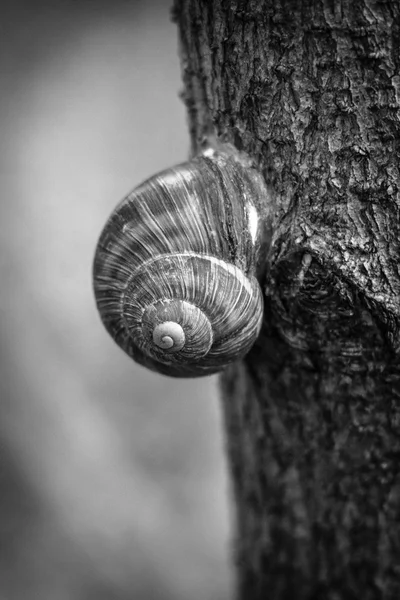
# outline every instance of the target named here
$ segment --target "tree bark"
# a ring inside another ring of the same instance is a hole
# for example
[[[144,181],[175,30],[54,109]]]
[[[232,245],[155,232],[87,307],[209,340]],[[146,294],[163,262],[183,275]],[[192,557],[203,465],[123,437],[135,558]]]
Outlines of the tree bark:
[[[239,599],[367,600],[400,598],[400,199],[399,187],[400,91],[400,2],[364,0],[175,0],[174,16],[179,28],[185,99],[187,105],[193,152],[199,152],[203,138],[213,133],[251,155],[276,194],[276,224],[265,283],[265,317],[262,335],[244,363],[224,373],[222,383],[227,445],[237,515],[235,549]]]

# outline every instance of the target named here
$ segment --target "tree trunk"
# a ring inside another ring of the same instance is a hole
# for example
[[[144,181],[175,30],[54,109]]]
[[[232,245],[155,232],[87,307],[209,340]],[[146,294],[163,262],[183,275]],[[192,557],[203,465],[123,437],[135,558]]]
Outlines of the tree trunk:
[[[400,87],[400,2],[365,0],[176,0],[174,11],[180,34],[185,99],[188,109],[193,152],[198,152],[202,141],[211,132],[252,156],[276,193],[277,221],[265,284],[265,317],[262,335],[244,363],[224,373],[222,383],[227,442],[237,517],[235,551],[239,599],[363,600],[400,598],[400,279],[400,195],[399,191]]]

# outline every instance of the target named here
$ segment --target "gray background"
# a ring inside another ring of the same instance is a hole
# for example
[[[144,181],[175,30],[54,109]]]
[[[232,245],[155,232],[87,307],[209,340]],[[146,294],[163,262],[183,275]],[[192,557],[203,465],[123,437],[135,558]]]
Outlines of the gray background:
[[[112,208],[129,190],[151,174],[187,158],[189,146],[185,109],[178,97],[181,87],[176,28],[169,19],[170,1],[114,2],[11,2],[4,4],[1,29],[0,163],[1,175],[0,232],[0,392],[0,596],[2,600],[127,599],[221,600],[231,598],[231,576],[228,564],[231,519],[216,378],[177,381],[144,371],[123,354],[103,329],[95,309],[91,286],[91,265],[97,237]]]

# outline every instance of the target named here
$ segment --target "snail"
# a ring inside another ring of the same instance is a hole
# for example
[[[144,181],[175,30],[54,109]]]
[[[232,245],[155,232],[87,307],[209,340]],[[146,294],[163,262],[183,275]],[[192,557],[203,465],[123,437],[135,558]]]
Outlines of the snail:
[[[216,373],[243,356],[250,350],[260,331],[263,315],[263,296],[259,282],[268,248],[267,186],[258,171],[231,152],[209,151],[189,161],[153,176],[131,192],[114,210],[101,233],[94,259],[94,290],[98,309],[105,327],[120,347],[138,363],[163,374],[178,377],[194,377]]]

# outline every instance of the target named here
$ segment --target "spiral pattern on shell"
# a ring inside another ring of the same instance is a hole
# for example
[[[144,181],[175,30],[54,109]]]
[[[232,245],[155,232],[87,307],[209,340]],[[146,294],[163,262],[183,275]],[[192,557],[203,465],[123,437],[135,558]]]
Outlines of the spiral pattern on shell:
[[[260,215],[260,200],[267,192],[261,176],[253,169],[246,168],[230,156],[215,154],[209,157],[202,156],[152,177],[137,188],[120,203],[110,217],[100,237],[94,261],[94,286],[97,304],[103,322],[115,341],[137,362],[161,373],[178,377],[206,375],[219,371],[248,352],[258,335],[263,316],[263,297],[257,278],[257,269],[266,247],[264,220]]]

